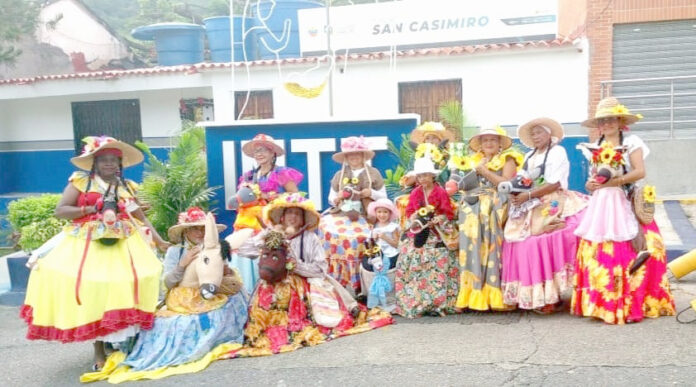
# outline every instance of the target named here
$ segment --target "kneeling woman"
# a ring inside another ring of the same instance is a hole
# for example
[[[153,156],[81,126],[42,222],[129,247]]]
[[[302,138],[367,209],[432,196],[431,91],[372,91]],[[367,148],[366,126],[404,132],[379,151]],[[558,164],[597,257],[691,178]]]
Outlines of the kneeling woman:
[[[518,135],[523,144],[534,149],[526,154],[522,169],[534,179],[532,187],[529,191],[510,196],[510,206],[508,219],[504,229],[502,283],[504,303],[524,309],[532,309],[542,313],[551,313],[561,305],[561,294],[571,289],[570,278],[577,248],[577,239],[573,233],[581,218],[581,212],[586,205],[586,199],[578,193],[567,190],[570,165],[564,148],[558,145],[564,134],[561,124],[549,118],[537,118],[519,127]]]
[[[263,232],[253,239],[261,249],[259,266],[261,279],[253,296],[249,310],[249,321],[245,329],[247,345],[244,349],[234,352],[233,356],[259,356],[295,350],[305,345],[312,346],[334,338],[375,328],[392,323],[391,315],[376,310],[369,313],[359,306],[343,287],[327,275],[327,262],[320,240],[314,232],[319,222],[319,216],[312,202],[297,194],[284,194],[269,204],[264,210],[264,221],[275,228]]]
[[[453,253],[444,244],[441,235],[444,226],[454,218],[454,211],[447,192],[434,181],[439,172],[428,157],[421,157],[414,162],[414,172],[419,186],[411,192],[406,212],[410,222],[409,229],[414,230],[413,224],[418,222],[422,231],[401,241],[399,258],[396,268],[395,288],[397,305],[396,313],[408,318],[419,317],[427,313],[439,315],[454,311],[458,288],[458,270]]]
[[[645,176],[644,159],[650,151],[641,139],[635,135],[623,136],[628,124],[636,122],[640,117],[632,114],[613,97],[600,100],[595,117],[582,122],[584,126],[599,128],[601,137],[596,145],[605,149],[600,153],[617,155],[613,147],[626,147],[618,156],[619,174],[602,184],[593,177],[586,183],[586,187],[592,194],[586,216],[575,232],[581,239],[577,254],[575,284],[570,313],[581,316],[595,317],[611,324],[621,324],[640,321],[645,317],[656,317],[675,314],[675,308],[666,273],[666,253],[660,232],[654,220],[647,224],[639,224],[624,191],[628,186],[634,190],[634,195],[645,195],[634,185]],[[633,240],[646,243],[636,243],[637,249],[633,246]],[[641,265],[636,263],[647,258]],[[586,153],[589,159],[593,159],[592,155]]]

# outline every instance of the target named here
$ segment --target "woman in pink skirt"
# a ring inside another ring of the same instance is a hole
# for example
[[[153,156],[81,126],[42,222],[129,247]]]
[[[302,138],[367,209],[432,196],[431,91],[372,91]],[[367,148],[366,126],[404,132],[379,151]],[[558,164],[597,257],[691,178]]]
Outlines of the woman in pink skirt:
[[[632,114],[616,98],[610,97],[600,101],[594,117],[583,122],[584,127],[598,128],[601,136],[593,152],[584,152],[593,165],[592,175],[585,185],[592,194],[585,217],[574,233],[581,238],[577,252],[575,286],[571,304],[571,314],[597,318],[611,324],[621,324],[641,321],[645,317],[656,317],[675,314],[675,308],[666,274],[665,249],[660,232],[654,221],[641,224],[636,218],[625,192],[632,191],[634,195],[642,195],[648,201],[654,201],[654,191],[636,187],[645,175],[644,159],[650,151],[643,141],[636,135],[623,136],[627,126],[639,120],[640,116]],[[604,170],[613,169],[612,177],[608,179],[600,173]]]
[[[549,118],[537,118],[519,127],[518,136],[523,144],[533,149],[525,155],[523,168],[531,177],[533,184],[529,191],[511,195],[508,219],[504,229],[502,285],[504,303],[546,314],[551,313],[561,305],[561,294],[570,289],[570,278],[577,248],[577,238],[573,233],[580,220],[581,212],[586,205],[586,199],[578,193],[567,190],[569,171],[569,162],[564,148],[558,145],[564,134],[561,124]]]

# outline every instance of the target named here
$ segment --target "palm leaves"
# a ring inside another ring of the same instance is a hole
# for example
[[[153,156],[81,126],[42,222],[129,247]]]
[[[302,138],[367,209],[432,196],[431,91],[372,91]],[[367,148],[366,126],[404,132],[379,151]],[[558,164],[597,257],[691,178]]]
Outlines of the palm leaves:
[[[444,102],[439,106],[438,113],[442,121],[449,127],[454,130],[455,136],[455,140],[466,143],[468,139],[477,133],[477,129],[468,122],[462,106],[460,102],[452,100]]]
[[[166,235],[167,229],[176,223],[178,214],[193,206],[197,206],[205,210],[209,209],[211,196],[218,187],[208,187],[207,178],[207,169],[205,151],[205,134],[203,129],[189,124],[180,135],[177,145],[170,151],[166,162],[160,160],[154,155],[146,144],[139,142],[135,145],[146,154],[147,158],[142,186],[138,194],[139,199],[145,206],[147,216],[160,235]]]

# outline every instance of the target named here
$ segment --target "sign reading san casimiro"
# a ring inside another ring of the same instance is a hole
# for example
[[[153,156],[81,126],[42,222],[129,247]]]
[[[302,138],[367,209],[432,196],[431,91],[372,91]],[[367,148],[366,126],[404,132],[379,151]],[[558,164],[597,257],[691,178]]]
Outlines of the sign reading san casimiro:
[[[512,42],[524,40],[555,38],[557,31],[557,0],[488,0],[484,1],[446,0],[405,0],[381,3],[334,7],[330,8],[332,50],[339,50],[387,48],[393,46],[400,48],[495,42]],[[326,53],[326,10],[322,8],[298,10],[299,29],[301,50],[304,55],[321,54]]]

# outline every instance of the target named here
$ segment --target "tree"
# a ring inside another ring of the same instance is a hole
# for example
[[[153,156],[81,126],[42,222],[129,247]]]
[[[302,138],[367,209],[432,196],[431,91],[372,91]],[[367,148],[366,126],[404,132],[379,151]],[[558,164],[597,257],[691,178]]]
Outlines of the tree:
[[[21,38],[34,32],[37,23],[40,6],[39,2],[34,0],[0,0],[0,64],[14,65],[17,59],[23,51],[15,45]]]

